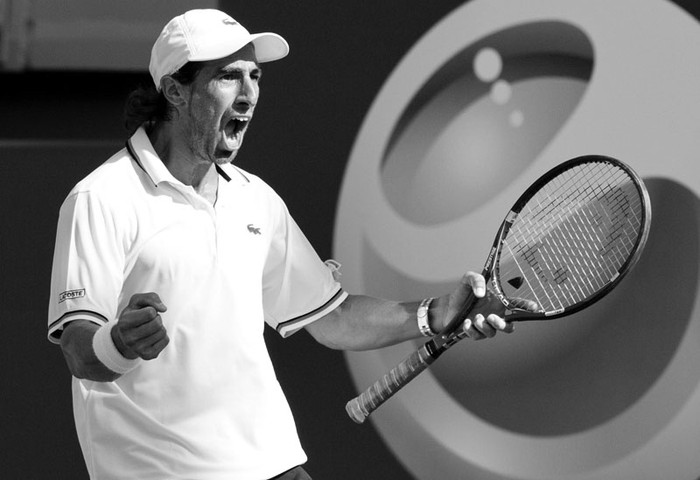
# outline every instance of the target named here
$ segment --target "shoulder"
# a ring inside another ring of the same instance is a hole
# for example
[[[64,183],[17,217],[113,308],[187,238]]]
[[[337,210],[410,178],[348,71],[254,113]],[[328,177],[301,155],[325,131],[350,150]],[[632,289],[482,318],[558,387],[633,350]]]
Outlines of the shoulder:
[[[74,186],[70,194],[83,193],[95,191],[114,190],[127,180],[134,175],[134,168],[130,157],[126,151],[126,149],[122,149],[111,157],[98,167],[87,175]]]
[[[245,188],[261,197],[265,197],[271,201],[284,204],[282,199],[272,187],[268,183],[258,176],[239,167],[230,166],[228,171],[231,175],[231,177],[235,182],[236,176],[241,180],[240,184]]]
[[[139,190],[143,191],[143,184],[134,164],[126,149],[122,149],[107,160],[87,175],[72,188],[64,200],[63,208],[83,202],[94,204],[102,204],[106,206],[111,204],[118,205],[127,203],[134,198]]]
[[[279,194],[264,180],[258,176],[240,168],[229,165],[227,171],[232,179],[229,183],[234,191],[239,192],[234,195],[242,195],[245,200],[243,203],[250,211],[265,216],[275,227],[275,231],[283,231],[285,227],[280,230],[278,229],[288,224],[291,217],[290,213],[285,202]]]

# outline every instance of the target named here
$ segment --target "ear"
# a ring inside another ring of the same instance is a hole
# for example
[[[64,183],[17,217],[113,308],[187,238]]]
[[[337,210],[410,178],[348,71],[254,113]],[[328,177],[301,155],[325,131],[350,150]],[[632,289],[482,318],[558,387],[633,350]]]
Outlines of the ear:
[[[173,107],[178,108],[186,105],[189,100],[189,91],[186,86],[182,85],[170,76],[166,75],[161,80],[161,89],[166,99]]]

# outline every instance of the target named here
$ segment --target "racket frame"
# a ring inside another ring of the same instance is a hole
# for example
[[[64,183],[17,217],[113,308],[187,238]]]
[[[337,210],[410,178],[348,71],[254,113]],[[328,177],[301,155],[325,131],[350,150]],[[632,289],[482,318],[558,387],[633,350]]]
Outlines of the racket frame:
[[[540,177],[520,196],[506,216],[498,232],[484,267],[483,274],[492,290],[507,309],[505,317],[508,321],[549,320],[567,316],[583,309],[600,300],[612,290],[637,263],[648,238],[651,222],[651,204],[648,192],[644,186],[643,181],[635,171],[622,161],[608,156],[600,155],[585,155],[574,158],[562,163],[551,169]],[[505,293],[499,281],[499,276],[495,275],[501,253],[501,246],[505,240],[509,231],[524,207],[532,197],[540,191],[542,187],[564,172],[580,165],[595,162],[611,164],[622,170],[630,178],[641,200],[641,212],[640,226],[641,230],[625,261],[603,286],[583,300],[570,306],[549,311],[544,311],[531,312],[514,306]]]
[[[651,220],[651,205],[648,193],[641,178],[626,164],[612,157],[600,155],[584,155],[561,163],[544,174],[525,190],[512,207],[501,224],[486,260],[482,274],[487,282],[488,290],[498,298],[506,308],[505,318],[509,321],[548,320],[572,314],[598,301],[611,291],[637,263],[648,238]],[[642,230],[637,237],[628,257],[612,276],[608,282],[584,300],[567,307],[551,311],[543,311],[531,312],[515,306],[506,296],[498,280],[499,276],[495,275],[501,253],[501,248],[510,229],[529,200],[549,181],[563,172],[583,163],[600,162],[616,165],[632,178],[642,203],[640,226]],[[450,320],[440,335],[435,336],[362,393],[347,403],[346,410],[350,417],[357,423],[361,423],[379,406],[424,370],[449,348],[468,335],[465,330],[459,328],[478,300],[471,292],[459,312]]]

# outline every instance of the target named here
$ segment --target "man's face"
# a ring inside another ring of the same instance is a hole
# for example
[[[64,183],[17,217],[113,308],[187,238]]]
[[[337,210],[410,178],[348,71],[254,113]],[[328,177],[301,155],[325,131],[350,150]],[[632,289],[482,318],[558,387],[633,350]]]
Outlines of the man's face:
[[[249,45],[225,58],[207,62],[189,87],[189,101],[180,118],[184,123],[185,129],[184,135],[189,139],[189,147],[198,160],[224,164],[232,161],[240,148],[259,96],[259,82],[262,72],[257,62],[253,46]]]

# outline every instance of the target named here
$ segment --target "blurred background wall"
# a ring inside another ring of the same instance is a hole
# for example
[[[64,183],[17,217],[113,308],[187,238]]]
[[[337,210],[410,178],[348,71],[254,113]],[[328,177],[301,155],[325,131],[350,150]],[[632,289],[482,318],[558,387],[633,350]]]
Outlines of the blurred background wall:
[[[318,2],[306,0],[291,2],[203,2],[141,1],[105,2],[44,0],[33,2],[0,1],[2,68],[0,75],[0,199],[2,216],[0,235],[0,324],[4,336],[0,355],[0,479],[87,479],[73,425],[69,376],[59,348],[46,341],[46,316],[51,262],[58,209],[66,193],[81,178],[123,145],[125,138],[120,118],[124,96],[138,84],[151,81],[145,71],[151,42],[167,19],[192,6],[219,6],[253,31],[272,31],[282,34],[292,46],[289,58],[266,66],[261,100],[238,163],[262,177],[278,191],[322,258],[331,258],[337,202],[346,165],[360,126],[379,90],[406,52],[435,24],[466,1],[458,0],[407,1],[403,0]],[[344,404],[357,393],[343,354],[317,346],[304,332],[283,341],[270,331],[265,335],[281,382],[294,410],[302,442],[309,456],[308,470],[317,479],[407,479],[413,477],[394,455],[371,424],[356,426],[345,416]],[[696,18],[700,18],[700,5],[690,0],[678,0],[673,2]],[[22,35],[28,21],[32,34]]]

